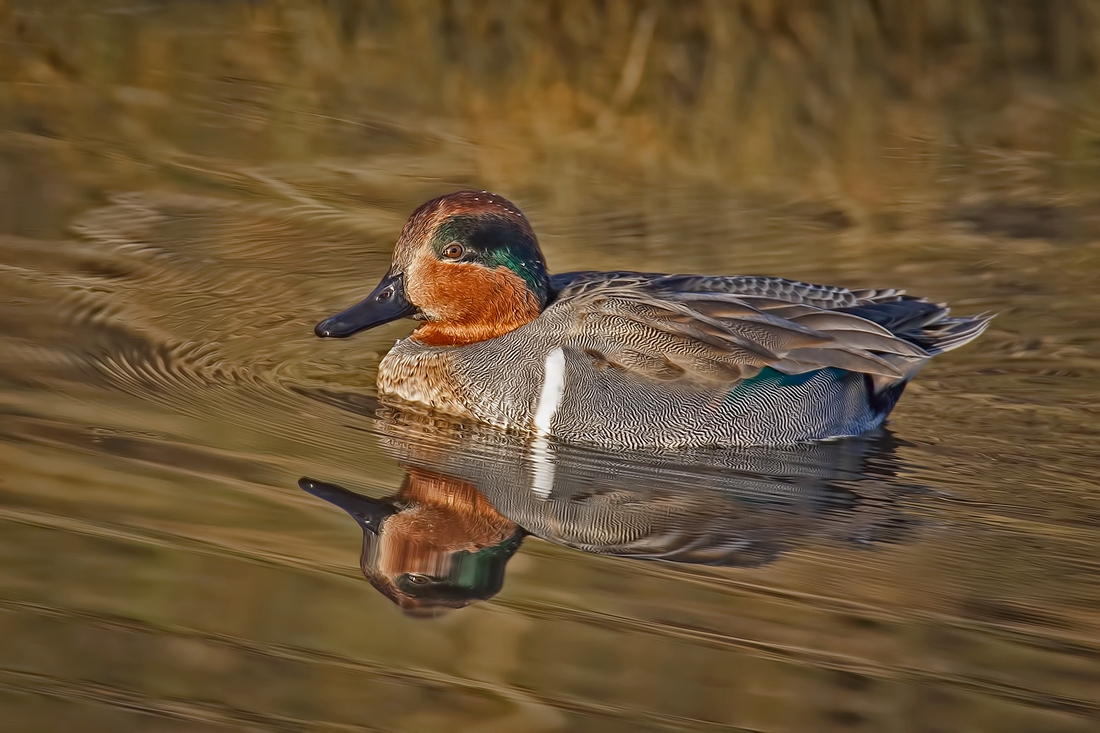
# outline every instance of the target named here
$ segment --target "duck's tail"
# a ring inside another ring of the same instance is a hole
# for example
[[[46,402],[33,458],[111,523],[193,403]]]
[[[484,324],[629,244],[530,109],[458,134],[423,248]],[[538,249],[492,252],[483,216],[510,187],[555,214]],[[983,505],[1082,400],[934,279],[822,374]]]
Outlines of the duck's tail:
[[[912,331],[899,331],[898,335],[924,349],[932,356],[963,346],[980,336],[988,327],[995,315],[983,314],[974,316],[954,317],[947,317],[947,309],[943,308],[943,316]]]
[[[931,302],[892,291],[886,291],[881,294],[876,293],[861,305],[839,309],[860,316],[886,328],[897,336],[923,349],[932,356],[960,347],[980,336],[986,329],[994,316],[986,314],[951,318],[949,308],[944,304]]]
[[[858,306],[842,309],[847,312],[859,315],[888,329],[897,336],[923,349],[930,357],[962,346],[979,337],[988,327],[994,315],[985,314],[951,318],[949,309],[943,304],[931,302],[898,293],[885,293],[881,299],[872,296],[869,301]],[[907,383],[927,362],[928,358],[913,359],[898,355],[879,355],[902,373],[901,379],[869,375],[871,399],[877,412],[884,416],[889,413],[901,395]]]

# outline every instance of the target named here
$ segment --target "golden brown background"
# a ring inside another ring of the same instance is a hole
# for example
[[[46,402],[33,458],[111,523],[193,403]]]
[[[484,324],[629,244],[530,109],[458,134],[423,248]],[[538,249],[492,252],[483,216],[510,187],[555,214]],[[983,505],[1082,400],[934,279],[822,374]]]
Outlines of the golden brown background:
[[[1092,731],[1100,715],[1097,449],[1100,324],[1100,4],[1084,0],[813,0],[718,2],[375,2],[287,0],[0,0],[0,716],[12,730],[411,730]],[[360,532],[346,516],[296,489],[297,476],[313,475],[376,495],[394,492],[403,470],[383,452],[372,421],[302,396],[318,387],[370,393],[379,357],[407,323],[338,343],[314,340],[311,324],[362,296],[385,269],[394,237],[408,212],[426,198],[463,186],[493,188],[529,214],[552,267],[774,274],[852,286],[895,286],[950,303],[961,313],[1000,312],[984,339],[931,365],[902,400],[891,428],[902,443],[891,471],[930,490],[906,508],[907,540],[870,546],[823,537],[794,542],[775,563],[743,570],[672,566],[592,556],[530,539],[513,561],[497,599],[428,623],[403,616],[364,582],[356,567]]]

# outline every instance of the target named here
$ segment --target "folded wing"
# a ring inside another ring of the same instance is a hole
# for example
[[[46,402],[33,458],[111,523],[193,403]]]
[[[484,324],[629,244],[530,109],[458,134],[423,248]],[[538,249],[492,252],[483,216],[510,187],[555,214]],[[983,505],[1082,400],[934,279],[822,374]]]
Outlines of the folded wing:
[[[600,365],[632,371],[657,380],[685,379],[731,383],[750,378],[766,366],[791,375],[831,367],[872,375],[878,383],[904,379],[934,353],[956,347],[977,337],[987,326],[989,318],[948,318],[948,308],[892,290],[848,290],[773,278],[760,278],[650,275],[635,273],[575,273],[556,277],[557,301],[574,313],[574,342]]]

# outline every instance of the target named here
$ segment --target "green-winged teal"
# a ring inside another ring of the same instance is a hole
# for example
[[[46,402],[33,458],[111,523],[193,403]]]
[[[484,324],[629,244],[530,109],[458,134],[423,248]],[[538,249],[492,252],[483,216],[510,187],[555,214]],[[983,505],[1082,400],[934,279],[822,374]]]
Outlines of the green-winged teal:
[[[968,343],[986,330],[989,317],[950,317],[947,307],[891,289],[852,290],[769,277],[678,275],[626,272],[575,272],[550,276],[531,226],[517,207],[502,197],[483,191],[460,191],[428,201],[414,212],[399,236],[390,269],[367,299],[315,327],[319,337],[344,337],[407,316],[423,321],[410,336],[397,342],[379,365],[379,393],[464,418],[560,441],[629,447],[777,445],[859,434],[883,423],[908,381],[932,356]]]

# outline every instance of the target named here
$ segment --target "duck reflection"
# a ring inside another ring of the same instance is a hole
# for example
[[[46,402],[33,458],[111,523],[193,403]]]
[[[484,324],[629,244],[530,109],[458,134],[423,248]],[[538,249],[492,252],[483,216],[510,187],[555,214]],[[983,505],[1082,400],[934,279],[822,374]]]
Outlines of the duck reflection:
[[[300,487],[348,512],[363,529],[362,571],[373,586],[410,615],[432,615],[494,596],[502,587],[506,565],[527,535],[590,553],[650,560],[746,567],[769,563],[786,550],[812,538],[861,544],[899,541],[913,522],[904,513],[898,499],[921,488],[898,481],[894,439],[886,431],[856,439],[781,448],[623,454],[608,454],[577,447],[526,443],[495,432],[382,409],[378,426],[386,449],[407,468],[399,493],[377,500],[325,482],[303,478]]]
[[[496,511],[490,502],[469,482],[415,468],[409,468],[399,492],[390,498],[375,499],[351,492],[339,486],[306,478],[299,480],[300,488],[343,509],[356,520],[364,532],[360,566],[371,585],[410,615],[431,615],[494,596],[502,587],[506,562],[518,548],[525,534],[519,526]]]

